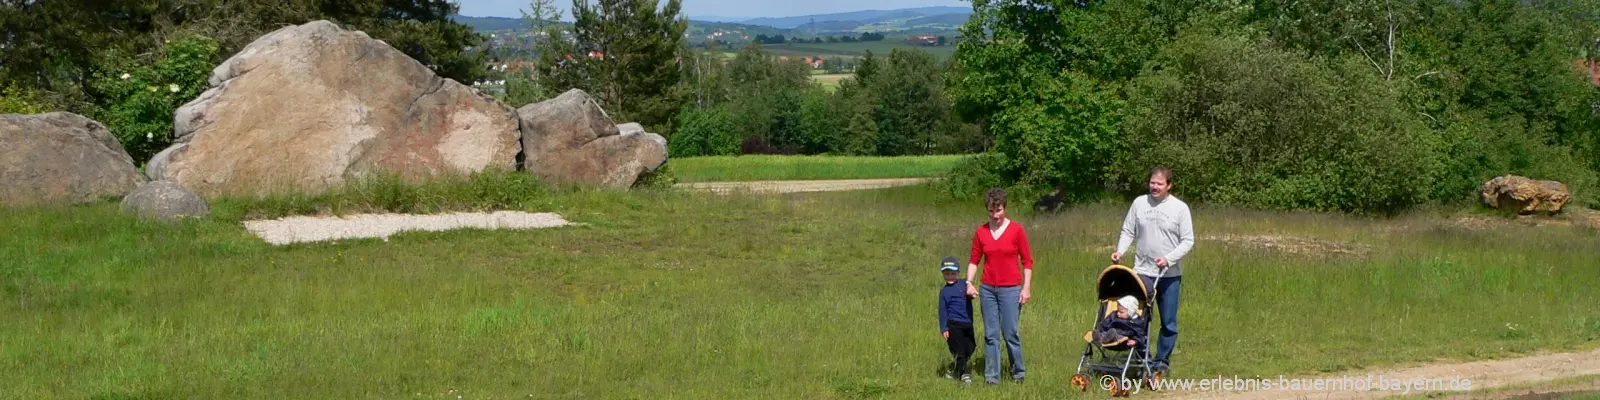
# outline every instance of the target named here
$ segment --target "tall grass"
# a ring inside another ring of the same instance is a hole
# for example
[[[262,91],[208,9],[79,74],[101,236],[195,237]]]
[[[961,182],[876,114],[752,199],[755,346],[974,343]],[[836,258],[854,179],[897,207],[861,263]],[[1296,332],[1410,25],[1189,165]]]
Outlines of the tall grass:
[[[962,388],[936,375],[949,356],[938,336],[934,296],[942,283],[934,265],[945,255],[964,257],[983,214],[981,205],[947,202],[925,186],[875,191],[760,198],[667,191],[628,193],[545,189],[526,208],[560,212],[583,226],[535,231],[468,231],[402,234],[389,239],[272,247],[254,238],[226,215],[175,224],[145,223],[117,212],[115,205],[0,210],[0,368],[7,397],[128,398],[888,398],[1091,398],[1065,389],[1093,320],[1094,275],[1105,265],[1125,204],[1091,205],[1054,215],[1012,215],[1029,231],[1036,253],[1035,289],[1020,322],[1030,379],[1026,385]],[[1177,376],[1312,374],[1391,364],[1512,356],[1533,351],[1587,349],[1600,345],[1600,295],[1590,287],[1600,279],[1595,230],[1573,227],[1466,229],[1428,217],[1374,220],[1321,215],[1196,208],[1196,229],[1203,239],[1185,262],[1181,334],[1175,359]],[[1295,237],[1362,246],[1361,256],[1290,253],[1211,239],[1218,235]],[[233,215],[262,207],[237,202]]]
[[[466,176],[441,176],[420,184],[413,184],[396,175],[380,175],[352,181],[337,189],[318,193],[292,191],[260,197],[232,197],[214,201],[213,208],[220,218],[227,220],[258,218],[273,218],[291,215],[340,215],[361,213],[431,213],[454,211],[518,210],[550,207],[548,188],[531,174],[514,171],[487,171]]]
[[[889,157],[744,155],[740,156],[726,156],[679,158],[669,161],[678,179],[684,182],[782,180],[857,179],[934,177],[947,173],[965,156],[954,155]]]

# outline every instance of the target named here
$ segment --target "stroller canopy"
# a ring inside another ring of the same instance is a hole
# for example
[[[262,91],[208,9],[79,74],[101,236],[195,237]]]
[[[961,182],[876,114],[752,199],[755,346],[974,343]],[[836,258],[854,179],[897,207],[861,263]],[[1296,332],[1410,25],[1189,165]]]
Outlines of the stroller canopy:
[[[1150,297],[1142,279],[1130,268],[1120,265],[1112,265],[1103,269],[1098,278],[1098,299],[1116,299],[1126,296],[1134,296],[1142,304],[1146,303]]]

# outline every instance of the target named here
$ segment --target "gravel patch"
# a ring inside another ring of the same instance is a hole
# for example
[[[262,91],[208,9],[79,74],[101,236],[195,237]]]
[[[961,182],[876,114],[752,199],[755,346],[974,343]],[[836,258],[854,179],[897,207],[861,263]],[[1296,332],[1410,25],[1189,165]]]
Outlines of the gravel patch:
[[[343,217],[307,217],[301,216],[270,220],[245,221],[245,228],[273,245],[346,239],[369,238],[382,238],[386,241],[390,235],[405,231],[442,231],[466,228],[491,229],[526,229],[560,227],[570,224],[560,216],[552,213],[534,213],[502,211],[490,213],[454,213],[427,215],[399,214],[362,214]]]

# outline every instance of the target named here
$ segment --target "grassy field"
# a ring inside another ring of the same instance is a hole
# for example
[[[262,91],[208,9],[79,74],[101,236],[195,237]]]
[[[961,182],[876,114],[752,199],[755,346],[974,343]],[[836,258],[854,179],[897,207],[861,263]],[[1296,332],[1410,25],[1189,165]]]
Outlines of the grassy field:
[[[1102,398],[1104,393],[1076,394],[1065,389],[1092,321],[1093,281],[1106,260],[1126,204],[1091,205],[1055,215],[1012,214],[1029,232],[1037,261],[1033,298],[1020,319],[1030,378],[1026,384],[962,388],[937,376],[948,355],[938,336],[934,299],[941,282],[934,264],[946,254],[964,257],[984,212],[979,204],[939,200],[933,187],[766,197],[659,191],[626,193],[508,188],[524,183],[489,180],[458,190],[409,191],[395,187],[363,193],[354,202],[429,201],[452,192],[477,200],[434,202],[422,210],[514,204],[513,209],[559,212],[582,226],[538,231],[415,233],[379,240],[271,247],[242,230],[238,218],[316,207],[324,198],[219,202],[214,218],[169,225],[140,222],[120,214],[114,205],[0,210],[0,278],[0,373],[6,377],[5,397],[127,399],[180,398],[908,398]],[[1195,226],[1202,239],[1185,263],[1183,318],[1174,376],[1310,374],[1397,363],[1504,357],[1542,349],[1569,350],[1600,347],[1597,231],[1573,227],[1476,229],[1426,215],[1387,220],[1197,208]],[[1269,240],[1328,244],[1324,246],[1260,246]]]
[[[903,43],[900,38],[874,42],[785,44],[775,45],[763,45],[763,51],[779,56],[802,57],[860,57],[865,56],[867,51],[871,51],[876,57],[887,57],[893,49],[919,49],[927,51],[933,54],[940,60],[952,57],[957,47],[953,45],[943,46],[917,46]]]
[[[839,87],[842,80],[852,77],[854,75],[846,72],[845,74],[816,74],[812,75],[812,79],[813,79],[822,85],[824,89],[830,92],[836,91]]]
[[[948,172],[964,156],[958,155],[890,157],[810,156],[777,156],[746,155],[738,156],[675,158],[669,161],[677,178],[684,182],[780,180],[854,179],[933,177]]]

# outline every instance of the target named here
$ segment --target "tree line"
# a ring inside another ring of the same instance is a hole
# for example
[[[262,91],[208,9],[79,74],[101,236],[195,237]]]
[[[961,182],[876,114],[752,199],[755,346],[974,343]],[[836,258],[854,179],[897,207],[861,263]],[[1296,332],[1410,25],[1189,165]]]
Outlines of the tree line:
[[[780,34],[773,36],[758,34],[755,39],[756,42],[761,44],[810,43],[818,44],[829,43],[845,43],[868,42],[883,41],[886,37],[884,33],[867,32],[857,36],[845,35],[833,36],[819,36],[808,39],[797,37],[786,37]]]
[[[943,79],[950,65],[923,51],[896,50],[884,58],[869,53],[856,61],[828,60],[823,64],[854,64],[854,73],[831,92],[811,77],[814,68],[797,57],[788,60],[763,53],[759,40],[748,43],[730,59],[718,51],[689,48],[682,39],[687,23],[678,0],[668,0],[657,7],[655,0],[599,0],[591,7],[575,1],[570,37],[560,27],[552,0],[534,0],[527,20],[538,33],[534,47],[539,56],[534,68],[507,76],[505,100],[515,106],[550,98],[573,87],[593,93],[615,118],[638,122],[668,138],[672,157],[751,154],[819,154],[894,155],[980,152],[986,144],[975,125],[963,123],[953,114]]]
[[[1139,193],[1150,167],[1164,164],[1177,170],[1176,193],[1192,200],[1270,208],[1392,213],[1422,204],[1470,201],[1481,183],[1497,175],[1512,174],[1564,181],[1580,200],[1594,204],[1600,157],[1600,94],[1581,65],[1595,62],[1600,10],[1595,1],[1487,0],[1359,0],[1343,2],[1184,0],[1079,1],[977,0],[948,80],[955,109],[964,120],[977,121],[994,141],[993,150],[964,164],[950,186],[952,193],[969,196],[990,185],[1008,185],[1032,193],[1057,191],[1069,199],[1090,200],[1108,193]]]

